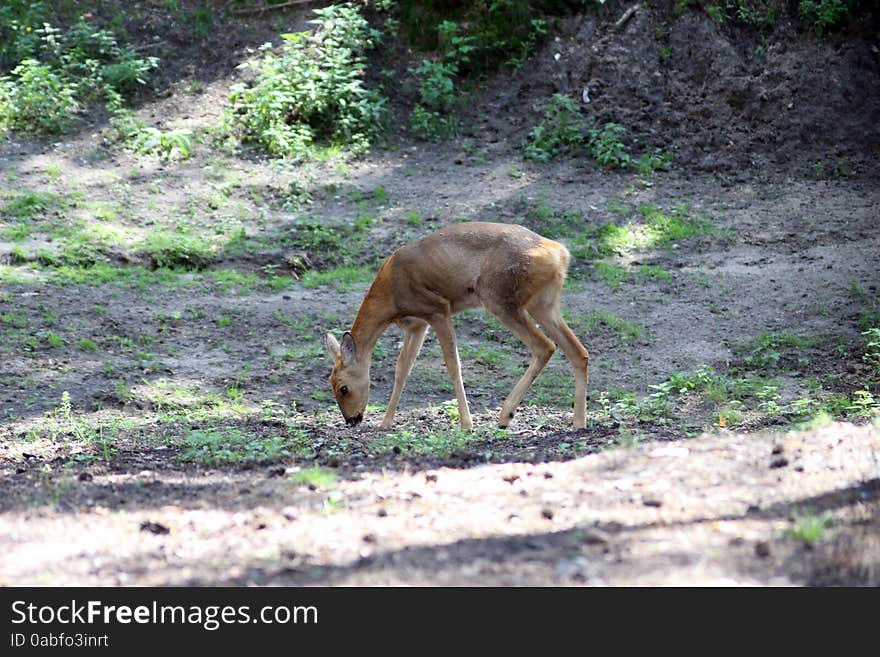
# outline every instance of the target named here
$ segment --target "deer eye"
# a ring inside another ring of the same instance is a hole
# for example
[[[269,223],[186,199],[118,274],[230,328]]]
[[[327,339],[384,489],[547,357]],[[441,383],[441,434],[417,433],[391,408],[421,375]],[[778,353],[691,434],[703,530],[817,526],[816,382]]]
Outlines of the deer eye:
[[[344,385],[339,388],[340,395],[344,396],[348,395],[349,391],[349,388]]]

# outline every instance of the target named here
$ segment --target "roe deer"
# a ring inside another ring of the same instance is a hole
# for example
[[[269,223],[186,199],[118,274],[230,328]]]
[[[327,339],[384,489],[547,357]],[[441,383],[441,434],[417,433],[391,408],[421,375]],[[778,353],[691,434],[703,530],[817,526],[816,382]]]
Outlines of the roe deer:
[[[404,330],[403,345],[397,361],[393,389],[381,427],[390,428],[404,385],[430,325],[437,335],[457,398],[461,429],[471,430],[473,425],[462,381],[452,315],[482,305],[529,347],[532,359],[526,371],[505,400],[499,416],[499,426],[507,427],[524,395],[559,345],[574,368],[575,390],[573,427],[584,428],[589,354],[560,315],[560,297],[570,257],[566,246],[541,236],[521,226],[481,222],[453,224],[395,250],[382,265],[360,307],[351,329],[343,334],[341,342],[328,332],[325,347],[334,362],[329,381],[345,420],[350,426],[360,422],[368,400],[372,354],[378,338],[393,321]],[[527,317],[526,312],[539,323],[546,335]]]

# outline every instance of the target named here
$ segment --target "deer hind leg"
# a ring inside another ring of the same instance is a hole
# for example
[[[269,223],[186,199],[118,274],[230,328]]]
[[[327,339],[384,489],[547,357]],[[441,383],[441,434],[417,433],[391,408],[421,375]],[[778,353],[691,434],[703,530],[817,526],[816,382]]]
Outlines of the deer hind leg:
[[[381,423],[382,428],[387,429],[391,427],[400,398],[408,377],[424,341],[428,327],[427,323],[422,320],[414,318],[405,318],[398,323],[404,329],[404,341],[396,364],[393,388],[384,417]]]
[[[448,309],[445,314],[435,316],[430,323],[441,345],[448,372],[454,387],[459,409],[460,425],[463,430],[469,431],[473,428],[473,424],[462,380],[460,362],[455,335],[450,313]]]
[[[526,308],[532,316],[563,351],[573,367],[575,382],[575,393],[573,425],[575,429],[585,428],[586,401],[586,393],[588,381],[589,357],[588,352],[564,320],[560,311],[559,298],[560,288],[550,288],[544,293],[533,299]]]
[[[509,424],[528,389],[543,369],[556,349],[555,345],[528,319],[522,309],[505,309],[493,304],[485,307],[495,316],[520,340],[529,347],[531,354],[530,364],[503,404],[499,416],[499,426],[505,427]]]

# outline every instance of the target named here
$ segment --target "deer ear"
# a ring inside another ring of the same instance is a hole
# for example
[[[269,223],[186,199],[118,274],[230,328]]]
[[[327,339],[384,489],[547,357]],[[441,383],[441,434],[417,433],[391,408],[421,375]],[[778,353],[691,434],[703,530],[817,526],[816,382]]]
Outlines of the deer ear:
[[[342,336],[341,347],[341,351],[343,362],[347,363],[355,360],[356,354],[356,345],[350,332],[346,331]]]
[[[332,334],[328,332],[325,338],[325,344],[326,350],[331,359],[335,359],[340,352],[340,346],[337,340]]]

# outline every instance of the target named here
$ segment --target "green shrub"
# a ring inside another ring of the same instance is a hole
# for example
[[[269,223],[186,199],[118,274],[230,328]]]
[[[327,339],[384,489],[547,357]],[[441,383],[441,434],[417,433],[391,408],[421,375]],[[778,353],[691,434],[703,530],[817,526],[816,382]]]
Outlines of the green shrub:
[[[462,67],[470,61],[470,54],[474,50],[473,37],[462,34],[457,23],[450,21],[442,21],[437,28],[443,52],[441,61],[423,60],[417,68],[409,70],[420,80],[419,94],[420,98],[413,110],[410,119],[410,126],[416,136],[424,140],[439,141],[453,136],[457,130],[458,120],[453,112],[454,106],[459,94],[454,81]]]
[[[63,30],[46,23],[34,24],[39,17],[45,17],[45,10],[25,12],[15,2],[0,9],[0,36],[9,39],[0,50],[0,61],[11,61],[12,69],[9,75],[0,78],[0,128],[10,128],[26,132],[56,134],[64,132],[72,126],[74,117],[84,103],[103,97],[111,108],[120,108],[124,96],[130,94],[139,84],[144,84],[149,71],[157,65],[158,59],[151,57],[141,59],[131,47],[120,45],[112,33],[81,21]],[[39,10],[43,3],[34,3]]]
[[[171,233],[164,230],[160,230],[151,234],[146,243],[146,251],[150,254],[155,268],[181,268],[191,270],[201,269],[207,265],[214,255],[211,245],[203,239],[183,232],[177,232]]]
[[[524,158],[541,161],[546,161],[555,157],[564,149],[569,149],[583,142],[586,123],[576,105],[569,97],[557,93],[552,96],[549,106],[542,121],[532,131],[528,140],[523,143]]]
[[[406,36],[418,50],[448,52],[458,50],[460,44],[466,46],[467,63],[459,70],[461,74],[494,69],[501,65],[520,66],[535,49],[547,32],[547,21],[543,18],[535,18],[536,14],[551,12],[561,13],[567,11],[566,3],[548,3],[541,0],[495,0],[485,3],[461,2],[435,2],[420,0],[398,0],[398,11]],[[449,31],[449,24],[457,26],[453,32]]]
[[[249,66],[257,71],[257,77],[252,86],[235,85],[230,96],[231,106],[226,120],[228,130],[242,142],[253,142],[272,154],[295,157],[308,157],[314,143],[323,142],[346,145],[355,154],[365,152],[381,126],[387,100],[363,84],[365,54],[373,45],[374,34],[357,8],[349,2],[315,10],[317,30],[313,33],[284,34],[281,55],[272,54],[269,44],[263,45],[263,60]]]
[[[33,57],[36,51],[39,37],[33,28],[41,25],[49,19],[48,9],[42,0],[4,0],[0,5],[0,69],[11,69],[24,59]]]
[[[76,86],[49,66],[32,59],[25,59],[12,71],[12,75],[0,78],[0,126],[27,132],[57,134],[65,132],[71,125],[75,113],[79,111]]]
[[[111,119],[115,139],[123,144],[127,149],[140,154],[149,155],[155,155],[165,159],[186,159],[190,156],[191,150],[190,130],[173,130],[164,132],[152,127],[148,127],[128,110],[118,109]]]
[[[866,345],[863,357],[864,362],[871,368],[874,376],[880,376],[880,328],[874,327],[864,332]]]
[[[849,11],[849,5],[847,0],[801,0],[798,5],[798,9],[800,16],[813,21],[816,32],[820,37],[825,29],[833,26],[843,20],[847,15]]]
[[[423,107],[436,111],[450,111],[456,98],[455,84],[453,80],[458,68],[450,62],[433,62],[424,60],[413,72],[422,79],[420,90],[420,102]]]
[[[776,18],[776,8],[773,0],[728,0],[726,3],[726,8],[729,15],[744,23],[760,27],[764,27],[771,28],[775,26]]]
[[[625,130],[621,125],[614,123],[607,123],[601,128],[591,128],[589,132],[589,145],[591,156],[602,166],[610,168],[622,168],[630,166],[633,162],[625,150],[624,145],[619,137]]]

